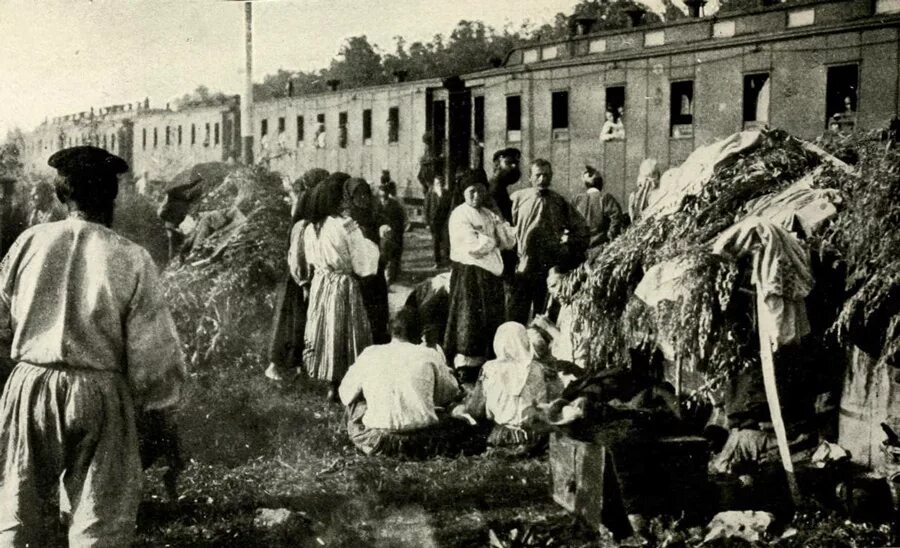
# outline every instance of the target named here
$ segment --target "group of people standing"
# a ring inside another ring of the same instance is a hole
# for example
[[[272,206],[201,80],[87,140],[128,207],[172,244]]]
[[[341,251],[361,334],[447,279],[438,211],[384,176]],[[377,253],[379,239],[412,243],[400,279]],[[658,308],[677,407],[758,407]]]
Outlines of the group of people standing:
[[[288,258],[290,276],[281,288],[267,376],[275,380],[290,379],[304,371],[308,377],[329,383],[329,399],[340,398],[350,411],[350,438],[365,452],[390,452],[400,446],[424,446],[404,435],[438,423],[436,410],[457,401],[464,391],[472,413],[485,415],[485,401],[498,398],[491,387],[502,386],[523,399],[507,412],[519,420],[530,393],[544,393],[544,377],[526,369],[536,353],[526,333],[533,317],[543,315],[549,306],[547,280],[552,269],[572,269],[616,236],[622,225],[622,213],[615,199],[602,191],[602,176],[589,166],[582,177],[587,191],[572,204],[551,188],[552,164],[540,158],[529,163],[529,187],[510,193],[510,187],[519,182],[521,155],[515,148],[496,152],[491,179],[479,169],[460,172],[450,187],[439,173],[425,196],[426,218],[433,238],[436,267],[450,262],[447,315],[440,334],[423,337],[422,329],[435,323],[415,309],[404,308],[390,320],[387,300],[391,258],[385,240],[402,248],[400,215],[391,215],[391,188],[383,183],[377,188],[382,200],[376,201],[366,180],[313,168],[298,180]]]
[[[388,342],[388,285],[399,277],[406,217],[396,198],[396,184],[388,179],[378,186],[376,198],[368,182],[341,172],[330,173],[318,168],[307,171],[294,185],[293,223],[288,253],[289,275],[281,285],[278,295],[279,306],[270,349],[270,364],[265,374],[276,381],[299,375],[301,365],[309,377],[330,383],[329,399],[337,399],[337,388],[348,367],[368,345]]]

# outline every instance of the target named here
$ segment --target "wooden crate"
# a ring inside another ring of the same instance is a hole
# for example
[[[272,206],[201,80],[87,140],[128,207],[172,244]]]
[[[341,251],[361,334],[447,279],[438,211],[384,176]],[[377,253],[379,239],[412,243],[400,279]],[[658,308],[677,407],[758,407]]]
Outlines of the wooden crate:
[[[627,532],[628,527],[612,456],[602,444],[577,440],[555,432],[551,438],[549,453],[553,481],[552,494],[554,501],[570,512],[581,516],[592,527],[603,525],[618,535]],[[664,438],[647,443],[647,460],[652,463],[641,478],[649,487],[647,496],[641,505],[649,513],[691,511],[699,511],[698,502],[703,500],[706,487],[707,441],[698,437]]]

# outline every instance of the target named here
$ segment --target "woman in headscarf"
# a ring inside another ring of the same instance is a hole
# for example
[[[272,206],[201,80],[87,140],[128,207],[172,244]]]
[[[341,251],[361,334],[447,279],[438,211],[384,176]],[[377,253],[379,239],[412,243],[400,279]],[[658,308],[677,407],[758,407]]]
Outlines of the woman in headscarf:
[[[344,184],[343,202],[342,207],[344,215],[348,216],[357,222],[363,234],[367,239],[380,246],[380,226],[384,224],[377,216],[371,188],[364,178],[348,178]],[[371,329],[374,344],[387,344],[391,339],[388,328],[389,317],[388,298],[388,288],[384,273],[384,262],[382,257],[379,261],[379,268],[375,275],[361,278],[359,282]]]
[[[347,370],[362,350],[372,343],[371,330],[357,279],[374,275],[378,270],[379,253],[377,245],[365,238],[357,223],[342,213],[343,189],[347,177],[342,174],[333,174],[316,189],[313,210],[302,236],[306,262],[315,269],[311,286],[305,338],[304,365],[309,377],[330,382],[329,399],[335,400],[338,386]]]
[[[293,183],[292,228],[288,253],[288,271],[277,290],[275,307],[276,313],[269,349],[269,364],[265,372],[267,378],[277,381],[292,379],[299,374],[302,361],[310,279],[311,275],[304,259],[300,236],[310,214],[310,206],[313,189],[328,176],[328,172],[319,168],[312,168]]]
[[[530,453],[545,446],[547,435],[536,432],[530,425],[530,417],[538,404],[549,401],[543,366],[533,358],[533,352],[525,326],[515,322],[506,322],[497,329],[493,344],[496,359],[486,362],[483,366],[479,380],[463,405],[454,410],[455,415],[466,413],[475,418],[485,418],[496,423],[488,438],[488,446],[510,450],[516,453]]]
[[[478,368],[492,355],[491,346],[492,336],[504,315],[503,261],[499,250],[512,248],[515,244],[515,236],[512,227],[484,205],[487,194],[487,186],[470,172],[462,180],[464,202],[454,209],[448,221],[452,267],[450,285],[450,305],[444,341],[444,349],[448,356],[454,356],[454,364],[462,381],[471,383],[477,378]]]
[[[642,211],[648,206],[650,194],[659,187],[661,177],[660,170],[657,160],[652,158],[645,158],[639,166],[639,171],[637,179],[637,190],[629,195],[628,202],[628,213],[632,223],[637,222],[641,217]]]

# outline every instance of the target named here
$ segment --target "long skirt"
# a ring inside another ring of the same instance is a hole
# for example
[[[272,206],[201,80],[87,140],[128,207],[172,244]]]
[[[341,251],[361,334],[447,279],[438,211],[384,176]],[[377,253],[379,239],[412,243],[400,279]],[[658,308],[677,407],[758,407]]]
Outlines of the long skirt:
[[[453,263],[450,284],[450,305],[444,341],[444,349],[448,358],[457,354],[473,357],[494,358],[493,341],[496,330],[504,319],[504,291],[502,279],[477,266]]]
[[[372,344],[385,344],[391,341],[388,327],[389,319],[388,288],[383,269],[379,268],[375,275],[362,278],[358,282],[372,333]]]
[[[336,383],[340,381],[361,351],[372,343],[371,330],[358,282],[352,274],[316,269],[312,282],[305,334],[304,365],[308,375],[312,378]]]
[[[276,315],[273,326],[269,349],[269,361],[284,370],[295,368],[301,365],[303,356],[305,328],[307,321],[307,311],[308,303],[304,297],[303,289],[295,283],[289,273],[279,285],[277,290],[275,307]]]
[[[0,546],[53,546],[51,525],[58,522],[59,510],[55,508],[61,488],[72,510],[68,536],[69,546],[130,546],[141,494],[141,468],[132,399],[124,376],[117,372],[33,365],[20,363],[14,369],[0,400]]]

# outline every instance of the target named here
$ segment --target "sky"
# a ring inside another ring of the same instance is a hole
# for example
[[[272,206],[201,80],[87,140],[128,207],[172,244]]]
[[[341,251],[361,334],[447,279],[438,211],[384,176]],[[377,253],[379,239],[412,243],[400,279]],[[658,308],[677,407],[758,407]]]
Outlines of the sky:
[[[28,131],[46,118],[122,103],[134,103],[149,97],[152,106],[160,107],[202,84],[214,91],[238,94],[244,85],[243,2],[199,0],[65,0],[0,0],[0,141],[13,126]],[[557,12],[571,12],[578,0],[260,0],[253,2],[254,36],[254,81],[280,69],[311,70],[327,67],[345,38],[363,34],[385,51],[393,50],[395,36],[403,36],[408,43],[430,40],[437,33],[447,35],[461,19],[480,20],[498,29],[509,23],[518,25],[526,20],[538,25],[551,21]]]

